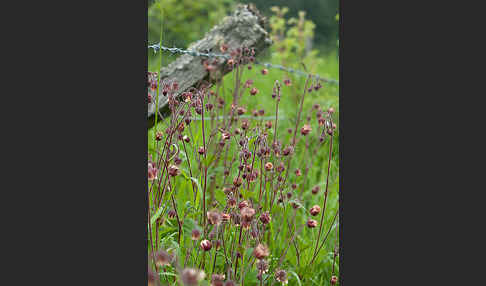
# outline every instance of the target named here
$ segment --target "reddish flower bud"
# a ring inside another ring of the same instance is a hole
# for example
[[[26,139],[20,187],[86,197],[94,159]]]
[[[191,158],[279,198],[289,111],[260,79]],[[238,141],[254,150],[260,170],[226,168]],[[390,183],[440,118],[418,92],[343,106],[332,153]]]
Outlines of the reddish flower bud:
[[[200,146],[198,149],[198,153],[201,155],[204,155],[205,151],[204,147]]]
[[[313,129],[309,126],[311,125],[305,124],[301,129],[301,134],[305,136],[310,133],[310,131]]]
[[[255,87],[253,87],[250,91],[250,93],[253,97],[255,95],[259,92],[257,88]]]
[[[317,221],[313,220],[314,219],[309,219],[307,222],[307,227],[312,228],[316,227],[317,225]]]
[[[254,249],[253,254],[256,258],[260,260],[265,258],[269,256],[269,251],[268,247],[260,243]]]
[[[199,240],[201,233],[199,229],[193,229],[191,235],[191,239],[194,240]]]
[[[212,246],[211,242],[208,240],[202,240],[200,244],[201,248],[205,251],[207,251],[211,250]]]
[[[271,171],[273,168],[273,164],[271,162],[267,162],[265,165],[265,170],[267,171]]]
[[[310,210],[310,214],[313,216],[315,216],[319,214],[321,210],[321,209],[318,205],[314,205]]]

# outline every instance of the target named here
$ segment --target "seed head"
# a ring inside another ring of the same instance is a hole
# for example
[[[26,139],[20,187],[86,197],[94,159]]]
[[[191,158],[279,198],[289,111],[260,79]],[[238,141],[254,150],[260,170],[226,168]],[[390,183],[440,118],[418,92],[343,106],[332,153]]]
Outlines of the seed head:
[[[201,248],[205,251],[209,251],[212,247],[212,245],[210,241],[208,240],[202,240],[200,244]]]

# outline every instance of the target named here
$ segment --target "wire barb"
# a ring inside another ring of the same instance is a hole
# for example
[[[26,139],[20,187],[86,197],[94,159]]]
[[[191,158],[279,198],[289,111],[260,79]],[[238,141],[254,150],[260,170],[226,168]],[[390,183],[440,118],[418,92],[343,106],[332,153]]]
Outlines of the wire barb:
[[[159,43],[153,44],[148,46],[149,49],[153,49],[155,54],[160,50],[168,52],[172,54],[187,54],[196,57],[218,58],[223,58],[227,60],[231,58],[229,55],[220,54],[208,52],[206,53],[193,50],[187,50],[175,47],[171,48],[163,46]],[[255,59],[255,64],[263,66],[267,68],[271,68],[280,69],[280,70],[295,74],[299,76],[304,76],[306,77],[310,75],[317,80],[321,80],[325,82],[334,84],[339,85],[339,81],[334,79],[330,79],[322,77],[317,74],[310,74],[301,70],[297,70],[280,65],[268,63],[260,62]]]

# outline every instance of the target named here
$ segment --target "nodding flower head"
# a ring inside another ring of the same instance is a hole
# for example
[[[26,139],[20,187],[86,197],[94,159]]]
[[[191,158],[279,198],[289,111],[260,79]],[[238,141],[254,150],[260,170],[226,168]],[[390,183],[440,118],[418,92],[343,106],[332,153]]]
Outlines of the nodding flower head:
[[[310,210],[310,214],[313,216],[315,216],[319,214],[321,210],[321,209],[318,205],[314,205]]]
[[[229,197],[227,200],[227,204],[229,208],[234,208],[236,205],[236,199],[233,197]]]
[[[169,253],[164,250],[159,250],[155,255],[156,266],[161,267],[168,265],[170,265],[172,258]]]
[[[312,219],[308,219],[307,223],[307,227],[311,228],[315,228],[317,225],[317,221],[316,221]]]
[[[158,174],[158,170],[154,167],[152,163],[148,163],[148,180],[151,181],[156,180],[158,179],[157,174]]]
[[[291,82],[290,79],[286,78],[288,79],[284,79],[284,81],[283,81],[286,86],[291,86]]]
[[[242,107],[238,107],[237,109],[237,113],[238,115],[242,115],[247,112],[246,108]]]
[[[163,138],[163,133],[160,131],[159,130],[156,134],[156,139],[157,141],[161,141]]]
[[[269,251],[268,247],[260,243],[254,249],[253,254],[256,258],[260,260],[265,258],[269,256]]]
[[[212,211],[208,211],[207,214],[208,221],[213,225],[220,225],[220,224],[222,220],[221,213],[216,210],[210,210]]]
[[[268,224],[271,220],[271,216],[270,218],[269,212],[263,212],[260,216],[260,221],[264,224]]]
[[[177,214],[175,210],[174,209],[170,209],[168,212],[168,218],[171,219],[175,218]]]
[[[194,240],[199,240],[201,234],[200,230],[196,228],[197,229],[193,229],[191,235],[191,239]]]
[[[332,276],[330,281],[331,285],[335,285],[337,283],[338,279],[337,277],[333,275],[334,276]]]
[[[313,187],[312,190],[312,194],[314,194],[314,195],[318,193],[320,191],[320,187],[317,185]]]
[[[158,276],[149,266],[148,269],[148,286],[157,286],[159,285],[158,280]]]
[[[170,167],[169,165],[168,171],[169,175],[173,177],[174,177],[180,174],[180,172],[179,167],[178,167],[175,165],[171,165]]]
[[[268,74],[268,69],[265,68],[261,70],[262,75],[264,75]]]
[[[231,215],[226,213],[222,213],[221,216],[222,222],[229,222],[231,218]]]
[[[312,129],[310,125],[306,124],[301,128],[301,133],[304,137],[305,136],[310,133],[310,132]]]
[[[271,162],[267,162],[265,165],[265,170],[267,171],[271,171],[273,168],[273,164]]]
[[[238,187],[241,186],[241,185],[243,181],[244,180],[240,177],[238,177],[234,179],[233,182],[234,186]]]
[[[285,270],[277,270],[275,273],[275,278],[276,280],[284,285],[288,283],[287,274]]]
[[[184,285],[187,286],[195,286],[199,284],[199,282],[205,278],[205,274],[204,271],[196,269],[190,268],[186,268],[182,271],[181,275],[181,279]]]
[[[302,174],[300,169],[298,167],[295,171],[295,175],[297,176],[301,176]]]
[[[198,148],[198,152],[201,156],[202,155],[205,153],[205,148],[201,146]]]
[[[255,87],[253,87],[250,91],[250,93],[253,97],[255,95],[259,92],[257,88]]]
[[[267,129],[271,129],[272,127],[272,121],[267,121],[265,124],[265,126]]]
[[[333,114],[335,111],[333,107],[331,107],[328,109],[328,113],[330,114]]]
[[[211,278],[211,286],[224,286],[225,275],[223,274],[213,274]]]
[[[267,273],[269,268],[269,265],[267,261],[263,259],[257,261],[256,266],[259,273]]]
[[[244,208],[249,206],[249,205],[248,201],[245,200],[241,201],[238,205],[239,209],[242,210]]]
[[[211,242],[208,240],[202,240],[200,244],[201,248],[205,251],[207,251],[211,250],[212,246]]]

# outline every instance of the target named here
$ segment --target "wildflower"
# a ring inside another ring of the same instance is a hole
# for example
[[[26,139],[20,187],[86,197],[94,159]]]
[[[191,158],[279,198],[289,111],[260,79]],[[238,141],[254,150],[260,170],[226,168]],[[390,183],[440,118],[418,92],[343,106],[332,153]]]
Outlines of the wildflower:
[[[248,120],[244,119],[246,120],[242,120],[241,128],[244,130],[247,130],[249,126],[249,124]]]
[[[330,114],[333,114],[335,111],[333,107],[331,107],[328,109],[328,113]]]
[[[171,256],[164,250],[159,250],[155,255],[156,265],[160,267],[162,267],[170,264],[171,258]]]
[[[259,92],[257,88],[255,87],[253,87],[250,91],[250,93],[253,97],[255,95]]]
[[[205,148],[201,146],[198,148],[198,152],[201,156],[202,155],[205,153]]]
[[[279,166],[276,167],[277,172],[283,172],[285,169],[284,163],[282,161],[279,165]]]
[[[208,221],[213,225],[219,225],[221,222],[222,218],[220,213],[216,210],[211,210],[213,211],[208,211],[207,214]]]
[[[267,171],[271,171],[273,168],[273,164],[271,162],[267,162],[265,165],[265,170]]]
[[[168,211],[168,218],[171,219],[175,218],[177,214],[175,210],[173,209],[172,209]]]
[[[240,214],[242,218],[242,221],[246,223],[244,224],[251,222],[255,214],[255,210],[253,208],[247,207],[245,207],[240,210]]]
[[[288,78],[284,80],[284,84],[287,86],[291,86],[291,83],[290,78],[289,80]]]
[[[226,213],[222,213],[221,216],[222,223],[223,222],[229,222],[229,221],[231,217],[231,215]]]
[[[262,75],[264,75],[268,74],[268,69],[264,68],[266,69],[262,69],[261,71]]]
[[[212,247],[212,245],[210,241],[208,240],[202,240],[200,244],[201,248],[205,251],[209,251]]]
[[[152,96],[149,92],[148,94],[148,102],[149,104],[152,103]]]
[[[190,268],[186,268],[182,271],[181,278],[182,281],[185,286],[194,286],[198,285],[200,281],[204,279],[205,275],[204,271],[196,269]]]
[[[158,280],[158,278],[154,271],[149,267],[148,268],[148,286],[155,286],[159,285]]]
[[[288,283],[287,275],[286,271],[282,270],[278,270],[275,272],[275,276],[276,280],[284,285]]]
[[[269,256],[269,251],[268,247],[260,243],[254,249],[253,254],[256,258],[260,260],[265,258]]]
[[[301,133],[304,137],[305,136],[310,133],[310,131],[313,129],[309,126],[311,125],[306,124],[302,127],[301,132]]]
[[[272,121],[267,121],[265,124],[265,126],[267,129],[271,129],[272,127]]]
[[[258,110],[259,117],[260,116],[264,116],[265,112],[265,110],[263,109],[262,109]]]
[[[297,188],[297,184],[293,183],[292,182],[291,188],[294,190]]]
[[[238,187],[241,186],[241,185],[243,181],[244,180],[240,177],[238,177],[234,179],[233,182],[234,186]]]
[[[260,220],[264,225],[269,223],[271,220],[271,216],[270,218],[269,212],[263,212],[260,216]]]
[[[238,206],[240,210],[249,206],[248,201],[244,200],[240,202]]]
[[[236,286],[236,284],[231,280],[229,280],[225,282],[224,286]]]
[[[338,278],[337,277],[333,275],[334,276],[332,276],[330,281],[331,285],[335,285],[337,282]]]
[[[288,200],[289,199],[292,197],[292,193],[291,192],[287,192],[286,197],[287,195]]]
[[[297,176],[301,176],[302,174],[300,169],[296,169],[295,171],[295,175]]]
[[[178,167],[175,165],[171,165],[170,167],[169,165],[168,171],[169,175],[173,177],[174,177],[180,174],[180,172],[179,167]]]
[[[190,138],[186,135],[185,136],[184,134],[183,139],[186,143],[189,143],[190,142]]]
[[[327,131],[328,135],[332,136],[333,135],[333,131],[335,131],[331,128],[328,128]]]
[[[287,156],[293,153],[293,149],[294,150],[292,146],[286,146],[288,147],[284,148],[283,153],[284,156]]]
[[[236,199],[234,197],[230,197],[229,199],[228,197],[227,204],[229,208],[234,208],[236,205]]]
[[[317,221],[313,220],[314,219],[310,219],[307,221],[307,225],[309,228],[313,228],[317,226]]]
[[[180,165],[182,163],[182,159],[180,157],[176,156],[174,159],[174,163],[177,165]]]
[[[316,194],[320,191],[320,187],[318,186],[314,186],[312,189],[312,194]]]
[[[224,285],[225,275],[223,274],[213,274],[211,280],[211,286],[222,286]]]
[[[193,229],[191,235],[191,239],[194,240],[199,240],[201,233],[199,229]]]
[[[231,135],[229,134],[231,133],[225,132],[222,133],[222,138],[223,140],[227,140],[230,139]]]
[[[148,163],[148,180],[151,181],[156,180],[158,179],[157,175],[158,171],[156,168],[155,169],[151,163]]]
[[[263,259],[259,259],[261,260],[258,260],[256,265],[257,269],[260,273],[267,273],[269,268],[269,266],[268,262]]]
[[[313,216],[316,216],[318,213],[319,215],[319,213],[321,209],[318,205],[314,205],[310,210],[310,214]]]
[[[248,88],[253,84],[253,80],[249,79],[245,82],[244,87],[246,88]]]
[[[243,115],[247,110],[243,107],[238,107],[237,110],[237,114],[239,115]]]
[[[228,49],[228,45],[226,44],[222,44],[220,47],[220,51],[223,53],[225,53]]]

